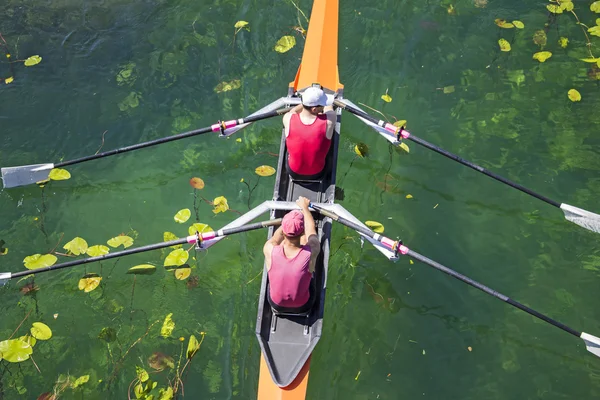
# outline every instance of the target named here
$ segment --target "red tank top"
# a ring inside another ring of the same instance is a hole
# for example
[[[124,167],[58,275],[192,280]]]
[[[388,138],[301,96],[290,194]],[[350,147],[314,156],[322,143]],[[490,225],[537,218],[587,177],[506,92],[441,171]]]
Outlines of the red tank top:
[[[309,287],[311,282],[312,274],[309,269],[311,253],[310,245],[303,246],[296,256],[290,259],[284,254],[283,246],[273,246],[271,257],[271,267],[268,273],[271,300],[280,306],[293,308],[300,307],[308,302],[310,295]]]
[[[300,175],[314,175],[320,173],[325,166],[326,157],[331,144],[331,140],[327,138],[327,116],[323,114],[319,114],[311,125],[305,125],[301,120],[298,113],[294,113],[290,120],[289,133],[286,139],[286,144],[288,152],[288,164],[292,171]]]

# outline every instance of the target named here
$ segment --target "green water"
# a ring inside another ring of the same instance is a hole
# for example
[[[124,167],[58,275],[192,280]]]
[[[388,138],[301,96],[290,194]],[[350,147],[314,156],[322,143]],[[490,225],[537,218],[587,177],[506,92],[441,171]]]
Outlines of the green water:
[[[43,63],[30,68],[14,63],[14,83],[0,87],[1,167],[64,160],[95,153],[104,141],[103,151],[246,115],[286,93],[301,56],[303,40],[292,27],[306,22],[289,1],[63,1],[50,2],[5,0],[0,30],[16,59],[41,54]],[[570,13],[550,18],[543,2],[463,0],[454,1],[455,15],[446,11],[451,1],[342,1],[340,13],[339,66],[346,97],[408,122],[409,131],[556,200],[598,212],[600,156],[598,70],[578,60],[587,56],[585,36]],[[308,399],[543,399],[597,398],[600,393],[600,365],[579,340],[406,257],[393,265],[370,247],[360,248],[356,234],[338,225],[334,229],[323,337],[313,356]],[[0,399],[33,398],[52,390],[60,375],[91,376],[88,383],[60,394],[63,399],[125,399],[137,365],[151,371],[147,358],[157,351],[178,359],[183,346],[178,339],[206,332],[204,343],[183,377],[185,398],[222,399],[256,397],[260,351],[254,333],[265,231],[231,237],[191,261],[197,286],[177,279],[161,267],[167,251],[157,251],[35,276],[36,294],[23,296],[19,289],[31,280],[0,288],[0,340],[6,340],[29,312],[16,337],[24,335],[35,320],[48,324],[54,333],[50,341],[35,344],[33,356],[41,374],[29,360],[19,364],[0,363]],[[381,221],[389,237],[400,237],[410,247],[581,331],[600,334],[597,292],[600,267],[599,237],[564,220],[560,211],[409,142],[410,154],[400,153],[350,115],[344,115],[339,157],[339,182],[346,192],[342,205],[363,220]],[[248,208],[248,189],[258,181],[253,169],[263,164],[276,166],[281,124],[273,120],[257,124],[226,140],[209,135],[70,167],[71,180],[0,191],[0,237],[10,252],[0,258],[0,271],[21,271],[24,256],[58,250],[76,235],[98,245],[123,232],[135,237],[135,246],[161,242],[165,230],[183,236],[197,215],[181,226],[172,219],[180,208],[194,208],[194,192],[187,181],[200,176],[207,186],[196,194],[210,200],[225,195],[231,208],[243,212]],[[198,197],[198,220],[217,229],[237,217],[236,212],[212,213],[212,207]],[[252,207],[272,197],[274,178],[261,178],[249,201]],[[549,59],[542,64],[530,58],[540,48],[531,37],[546,24]],[[104,277],[99,288],[89,293],[78,290],[78,281],[88,271]],[[296,35],[297,46],[283,55],[272,50],[276,41],[285,34]],[[157,274],[135,278],[124,272],[142,262],[158,265]],[[576,2],[577,17],[590,26],[596,18],[586,1]],[[160,325],[169,312],[176,324],[171,338],[160,337]],[[526,29],[499,29],[493,19],[522,20]],[[109,345],[97,337],[104,327],[115,329],[118,340]],[[240,89],[216,94],[217,84],[240,79]],[[168,370],[150,375],[164,389],[175,372]],[[371,149],[367,159],[355,159],[353,147],[361,141]],[[250,31],[239,31],[232,46],[234,23],[248,20]],[[575,104],[566,97],[568,89],[577,88],[584,100]],[[498,51],[499,37],[513,43],[509,54]],[[303,0],[297,4],[308,16],[312,2]],[[600,39],[591,35],[594,53],[600,54]],[[9,77],[12,70],[3,62],[0,77]],[[561,35],[570,39],[565,49],[556,44]],[[119,83],[116,78],[121,70],[133,71]],[[380,99],[387,89],[393,100],[389,105]]]

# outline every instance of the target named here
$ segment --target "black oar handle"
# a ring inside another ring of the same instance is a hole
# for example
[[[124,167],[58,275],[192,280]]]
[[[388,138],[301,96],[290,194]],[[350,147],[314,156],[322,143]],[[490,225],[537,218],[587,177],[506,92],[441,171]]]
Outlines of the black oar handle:
[[[349,105],[336,101],[337,105],[360,117],[364,118],[377,125],[393,133],[399,134],[402,138],[410,140],[420,145],[436,152],[459,163],[484,174],[496,180],[506,184],[514,188],[539,199],[560,209],[561,203],[555,201],[533,191],[515,182],[509,180],[478,165],[464,159],[416,136],[401,128],[396,127],[382,120],[375,118],[368,114]]]
[[[282,218],[254,223],[232,228],[224,229],[214,232],[207,232],[200,234],[188,236],[185,238],[149,245],[99,256],[76,260],[41,268],[11,273],[10,278],[15,278],[32,274],[36,274],[80,265],[98,261],[102,261],[114,258],[168,247],[188,243],[192,244],[198,242],[199,237],[203,240],[207,240],[228,235],[249,231],[281,224]]]
[[[96,154],[54,164],[54,167],[58,168],[80,163],[127,152],[160,144],[182,139],[210,132],[217,132],[246,123],[254,122],[260,120],[269,118],[283,114],[292,108],[285,108],[265,113],[236,120],[225,121],[203,128],[146,142],[133,145]]]

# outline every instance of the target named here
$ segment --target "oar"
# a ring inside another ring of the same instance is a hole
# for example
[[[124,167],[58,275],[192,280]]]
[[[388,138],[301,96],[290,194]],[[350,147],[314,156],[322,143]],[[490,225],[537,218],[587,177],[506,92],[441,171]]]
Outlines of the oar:
[[[6,284],[9,280],[32,274],[36,274],[85,264],[98,261],[102,261],[110,259],[144,252],[187,243],[192,244],[198,243],[202,241],[267,227],[281,225],[282,218],[275,219],[254,223],[232,228],[223,229],[211,232],[199,233],[183,238],[121,251],[100,256],[86,258],[84,259],[71,261],[47,267],[11,273],[0,273],[0,286]]]
[[[211,132],[222,132],[227,129],[243,124],[249,123],[281,115],[289,111],[292,108],[284,108],[253,116],[250,116],[236,120],[222,121],[207,127],[142,143],[107,151],[97,154],[83,157],[72,160],[55,163],[50,163],[1,168],[1,173],[5,188],[9,188],[28,185],[48,179],[50,171],[54,168],[59,168],[127,152],[173,141]]]
[[[401,241],[396,241],[378,234],[369,229],[356,224],[320,207],[311,204],[310,207],[340,223],[378,241],[391,250],[395,251],[403,255],[407,255],[472,286],[523,311],[572,335],[582,339],[585,343],[587,350],[598,357],[600,357],[600,338],[584,332],[579,332],[545,315],[522,304],[478,282],[420,254],[413,251],[403,245]]]
[[[459,163],[512,187],[562,210],[566,219],[593,232],[600,233],[600,215],[563,203],[559,203],[533,191],[519,184],[509,180],[443,149],[416,136],[407,131],[402,127],[397,127],[392,124],[386,122],[378,119],[360,110],[336,100],[335,104],[344,109],[375,124],[396,135],[398,140],[407,139],[436,152]]]

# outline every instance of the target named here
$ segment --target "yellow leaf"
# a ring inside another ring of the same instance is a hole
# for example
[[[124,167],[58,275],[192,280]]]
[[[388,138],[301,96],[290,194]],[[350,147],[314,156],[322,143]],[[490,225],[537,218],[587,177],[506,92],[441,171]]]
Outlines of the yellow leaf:
[[[600,25],[596,25],[596,26],[589,28],[588,31],[591,34],[595,36],[600,36]]]
[[[233,80],[229,82],[222,82],[217,85],[214,89],[215,93],[220,93],[238,89],[241,87],[241,81],[239,80]]]
[[[190,216],[191,216],[191,212],[188,208],[178,211],[174,217],[174,220],[179,223],[184,223],[189,220]]]
[[[599,61],[600,61],[600,58],[586,58],[582,59],[579,60],[589,63],[595,63]]]
[[[590,5],[590,9],[591,11],[596,13],[600,13],[600,1],[595,1]]]
[[[240,181],[240,183],[243,183],[244,182],[244,178],[241,178]]]
[[[33,337],[38,340],[49,340],[52,336],[52,332],[50,328],[45,324],[41,322],[33,322],[31,329],[30,327],[30,332]]]
[[[212,228],[206,224],[198,223],[194,223],[193,225],[189,227],[188,231],[189,235],[195,235],[196,233],[197,232],[202,233],[207,232],[211,232]]]
[[[49,174],[49,178],[53,180],[67,180],[71,178],[71,175],[67,170],[58,168],[55,168],[51,170]]]
[[[68,251],[72,254],[77,255],[83,254],[87,251],[88,247],[88,246],[87,242],[83,239],[79,237],[75,237],[74,239],[64,245],[63,248],[64,249]]]
[[[82,290],[87,293],[92,291],[96,289],[99,285],[102,279],[102,277],[96,276],[91,276],[89,277],[85,277],[79,280],[78,286],[79,290]]]
[[[571,11],[574,9],[574,5],[572,1],[561,1],[560,6],[561,10],[570,12]]]
[[[399,120],[393,123],[393,125],[397,127],[406,127],[407,123],[407,120]]]
[[[549,5],[547,5],[546,8],[551,12],[555,14],[562,14],[563,10],[559,5],[551,4]]]
[[[214,210],[213,208],[213,213],[218,214],[218,213],[227,211],[229,208],[227,200],[224,196],[220,196],[216,198],[215,198],[213,202]]]
[[[175,266],[180,266],[184,264],[189,259],[189,254],[186,250],[182,249],[178,249],[171,251],[164,261],[164,267]]]
[[[406,197],[406,199],[411,199],[414,197],[410,194],[407,194]]]
[[[495,19],[495,24],[500,27],[503,28],[507,29],[514,28],[515,26],[514,24],[506,21],[502,19]]]
[[[127,248],[133,245],[134,240],[130,237],[125,235],[119,235],[108,240],[107,244],[110,246],[115,248],[121,245],[125,248]]]
[[[255,171],[256,174],[263,177],[267,177],[272,175],[275,174],[276,170],[272,167],[267,165],[263,165],[256,168]]]
[[[11,77],[6,78],[5,80],[5,84],[9,84],[13,82],[14,81],[14,77],[11,76]]]
[[[443,88],[443,93],[448,94],[453,93],[455,91],[455,87],[453,86],[447,86]]]
[[[184,280],[188,278],[190,276],[191,272],[191,268],[189,267],[182,267],[175,269],[175,277],[179,280]]]
[[[174,233],[167,231],[163,233],[163,237],[164,241],[170,241],[179,239]],[[173,246],[170,247],[174,249],[182,248],[182,245],[175,245]]]
[[[500,50],[504,52],[508,52],[511,50],[511,46],[509,42],[506,40],[502,38],[498,40],[498,43],[500,47]]]
[[[274,48],[274,50],[280,53],[284,53],[288,51],[295,46],[296,42],[295,37],[293,36],[283,36],[283,37],[279,39]]]
[[[23,261],[24,265],[27,269],[35,269],[47,267],[54,265],[57,261],[57,257],[51,254],[47,254],[43,255],[39,254],[35,254],[30,256],[25,257]]]
[[[24,65],[28,67],[31,66],[33,66],[41,62],[43,58],[38,55],[28,57],[24,62]]]
[[[568,44],[569,40],[568,38],[564,37],[560,37],[558,42],[559,44],[562,48],[566,48]]]
[[[365,221],[365,225],[372,229],[374,231],[372,232],[378,233],[380,234],[384,232],[384,226],[380,223],[376,221]]]
[[[365,157],[368,155],[369,151],[369,150],[368,146],[364,143],[358,143],[354,148],[354,152],[359,156],[364,158]]]
[[[524,23],[518,20],[516,20],[512,22],[514,26],[518,29],[524,29]]]
[[[383,100],[388,103],[390,103],[392,101],[392,97],[390,96],[387,93],[385,94],[381,96],[382,100]]]
[[[236,141],[237,143],[241,143],[242,141],[242,139],[241,138],[237,138]]]
[[[402,142],[399,144],[399,148],[403,150],[407,153],[411,152],[409,147],[406,143]]]
[[[568,92],[568,97],[571,101],[576,102],[581,101],[581,94],[575,89],[570,89]]]
[[[409,259],[409,262],[411,265],[415,263],[414,262],[412,259]]]
[[[206,186],[205,185],[204,181],[200,178],[196,177],[194,177],[190,179],[190,184],[193,188],[201,190],[202,189]]]
[[[249,23],[247,21],[239,20],[241,21],[237,21],[234,26],[236,29],[240,29],[246,27]]]
[[[166,338],[170,337],[174,329],[175,325],[175,324],[171,317],[172,317],[173,313],[169,313],[165,318],[165,319],[161,328],[160,334],[165,338]]]
[[[544,62],[552,56],[552,53],[548,51],[541,51],[543,52],[538,52],[533,55],[533,59],[537,60],[542,63]]]
[[[107,246],[101,245],[96,245],[88,248],[86,252],[89,256],[94,257],[95,257],[103,255],[108,254],[110,250]]]

